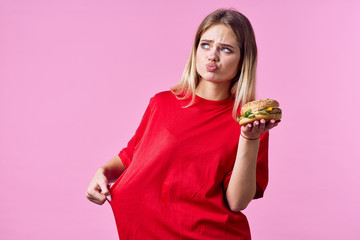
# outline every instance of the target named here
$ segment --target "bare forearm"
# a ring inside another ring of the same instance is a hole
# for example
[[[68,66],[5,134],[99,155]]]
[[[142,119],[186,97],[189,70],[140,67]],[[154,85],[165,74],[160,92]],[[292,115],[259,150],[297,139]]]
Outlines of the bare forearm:
[[[236,159],[230,180],[226,192],[226,197],[228,204],[232,211],[240,211],[246,208],[246,207],[254,197],[256,190],[256,165],[257,157],[259,146],[259,140],[247,140],[240,136],[237,154]]]
[[[110,160],[103,166],[99,169],[102,169],[109,182],[113,182],[125,171],[125,167],[122,162],[119,156],[117,155]]]

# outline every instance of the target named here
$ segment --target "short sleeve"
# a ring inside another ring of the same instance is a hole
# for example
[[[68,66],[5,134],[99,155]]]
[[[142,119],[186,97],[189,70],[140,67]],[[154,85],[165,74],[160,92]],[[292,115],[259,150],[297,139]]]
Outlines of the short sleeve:
[[[121,150],[118,155],[126,168],[128,168],[133,158],[134,153],[137,149],[138,145],[142,138],[148,125],[149,120],[152,110],[153,101],[154,97],[152,97],[149,102],[149,103],[141,120],[140,124],[137,129],[134,135],[129,141],[126,147]]]
[[[258,156],[257,160],[256,175],[256,193],[254,197],[254,199],[261,198],[264,196],[263,195],[268,183],[268,155],[269,135],[269,131],[267,131],[260,136],[260,142]],[[226,190],[228,186],[232,172],[231,170],[230,172],[225,175],[223,185],[224,189]]]

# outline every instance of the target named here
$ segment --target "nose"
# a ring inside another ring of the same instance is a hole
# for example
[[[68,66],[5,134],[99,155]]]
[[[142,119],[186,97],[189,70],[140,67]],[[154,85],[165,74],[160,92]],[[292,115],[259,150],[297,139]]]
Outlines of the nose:
[[[217,49],[215,48],[211,49],[208,53],[208,60],[212,62],[218,61],[219,60],[218,57]]]

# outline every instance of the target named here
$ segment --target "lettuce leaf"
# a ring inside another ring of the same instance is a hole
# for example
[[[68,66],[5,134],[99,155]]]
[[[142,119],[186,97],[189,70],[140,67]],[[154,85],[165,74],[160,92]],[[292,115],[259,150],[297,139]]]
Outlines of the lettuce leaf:
[[[251,109],[250,108],[244,113],[244,117],[249,117],[250,114],[251,116]]]

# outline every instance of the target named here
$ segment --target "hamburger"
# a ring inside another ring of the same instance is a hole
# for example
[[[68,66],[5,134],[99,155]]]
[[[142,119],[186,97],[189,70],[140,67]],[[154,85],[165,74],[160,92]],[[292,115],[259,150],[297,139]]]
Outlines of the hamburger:
[[[280,120],[282,116],[282,112],[277,101],[273,99],[260,99],[262,100],[257,100],[249,102],[242,106],[241,111],[241,116],[238,115],[237,120],[238,121],[240,125],[246,125],[246,124],[254,122],[254,121],[264,119],[268,121],[272,119],[274,119],[278,122]]]

